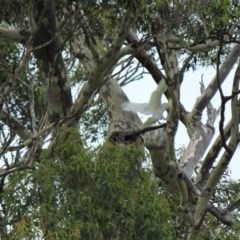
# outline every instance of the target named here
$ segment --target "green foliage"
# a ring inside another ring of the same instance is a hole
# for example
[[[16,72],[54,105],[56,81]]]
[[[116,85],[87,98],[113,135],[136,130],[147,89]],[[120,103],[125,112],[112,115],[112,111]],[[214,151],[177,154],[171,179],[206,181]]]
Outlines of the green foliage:
[[[1,7],[0,10],[0,24],[7,24],[12,25],[12,24],[17,22],[18,25],[21,26],[30,20],[27,18],[26,17],[28,10],[27,6],[27,2],[23,1],[9,0],[6,1],[0,0]]]
[[[99,143],[99,139],[103,140],[105,136],[107,131],[108,123],[108,117],[106,109],[103,103],[99,102],[94,106],[84,113],[80,121],[80,128],[81,132],[85,132],[84,133],[83,137],[86,142],[93,143]]]
[[[0,231],[1,239],[180,239],[185,239],[189,230],[185,218],[185,212],[180,212],[178,206],[178,195],[169,194],[158,185],[150,169],[142,169],[141,165],[144,158],[142,149],[137,146],[114,146],[108,143],[98,147],[94,152],[86,147],[85,142],[96,146],[106,135],[108,124],[108,117],[104,105],[97,100],[93,102],[89,101],[90,108],[81,115],[80,124],[80,136],[78,129],[69,129],[56,131],[56,137],[47,150],[42,151],[36,162],[31,162],[32,170],[18,171],[1,178],[0,187]],[[112,45],[119,32],[123,17],[130,7],[138,15],[130,28],[138,33],[140,43],[128,45],[129,36],[120,48],[128,46],[130,51],[125,64],[123,59],[119,59],[118,66],[111,69],[110,74],[103,77],[107,81],[119,71],[120,76],[124,76],[125,83],[135,80],[140,68],[132,59],[144,50],[149,56],[142,65],[144,74],[148,61],[154,60],[160,71],[164,70],[165,46],[175,47],[181,60],[179,66],[185,66],[186,73],[189,69],[196,70],[198,66],[215,66],[219,47],[218,44],[198,50],[203,45],[218,39],[223,46],[220,61],[224,59],[232,46],[239,38],[238,20],[240,15],[239,1],[233,0],[213,1],[151,0],[84,0],[80,1],[55,1],[58,30],[56,36],[62,44],[56,50],[63,58],[70,85],[80,89],[92,76],[84,65],[86,59],[93,71],[104,55],[112,49]],[[21,63],[26,52],[25,46],[0,40],[0,84],[3,92],[9,85],[12,89],[3,99],[5,108],[28,130],[36,123],[36,132],[40,132],[48,123],[44,122],[49,104],[48,94],[59,94],[42,76],[33,54],[22,72],[15,76],[16,70]],[[36,30],[30,22],[37,9],[31,10],[33,1],[10,1],[1,1],[0,22],[2,27],[27,31]],[[10,122],[0,126],[2,129],[0,138],[6,151],[2,158],[2,169],[10,169],[25,163],[24,154],[21,143],[27,140],[15,138],[16,130]],[[239,212],[233,211],[233,217],[236,223],[234,226],[224,226],[214,217],[207,213],[203,222],[200,239],[207,239],[213,235],[217,239],[238,239],[239,226]],[[211,201],[214,206],[224,209],[234,201],[238,201],[239,184],[224,178],[218,185]],[[78,61],[75,54],[86,47],[93,53],[98,52],[95,64],[83,54]],[[176,149],[178,161],[184,152],[184,148]],[[55,79],[55,69],[51,69],[50,82]],[[13,77],[17,80],[13,87],[9,80]],[[30,116],[30,106],[34,107],[35,113]],[[196,202],[190,202],[190,209],[194,209]],[[39,139],[45,141],[49,131]],[[49,87],[49,91],[44,91],[44,85]],[[31,131],[35,143],[35,131]],[[51,62],[52,66],[63,66]],[[186,61],[186,55],[193,57]],[[34,150],[34,144],[27,149]],[[87,40],[81,44],[81,38]],[[61,106],[56,103],[56,109]],[[232,33],[229,29],[236,29]],[[29,34],[32,38],[36,34]],[[55,37],[50,41],[56,41]],[[7,132],[9,139],[5,137]],[[42,29],[37,29],[36,33]]]
[[[11,187],[0,197],[5,204],[4,221],[13,227],[8,229],[10,239],[18,239],[25,237],[35,238],[44,235],[44,239],[169,239],[173,239],[173,230],[170,224],[170,212],[167,201],[159,192],[158,185],[151,172],[139,168],[139,162],[142,157],[142,151],[136,146],[120,147],[106,144],[96,153],[89,152],[83,145],[76,129],[69,129],[64,131],[56,140],[51,149],[46,151],[42,154],[40,163],[36,165],[36,169],[30,172],[14,176],[11,182]],[[131,169],[136,169],[135,175],[131,175]]]
[[[2,90],[8,87],[12,87],[10,93],[5,96],[5,105],[9,112],[16,118],[21,118],[23,125],[30,126],[29,119],[29,97],[30,93],[29,84],[30,78],[32,82],[32,78],[34,69],[36,67],[36,63],[31,59],[27,68],[16,76],[16,70],[19,66],[25,52],[24,47],[14,43],[0,41],[0,46],[1,50],[0,55],[0,85]],[[38,102],[38,98],[35,99],[36,105],[36,109],[39,110]],[[36,110],[36,114],[38,118],[38,113]],[[39,81],[36,85],[40,85]],[[12,79],[15,79],[14,84]]]
[[[9,79],[14,70],[13,68],[12,70],[12,65],[14,64],[16,65],[20,54],[19,50],[17,48],[16,44],[5,42],[4,42],[0,40],[0,46],[1,50],[0,55],[0,82],[1,86]]]

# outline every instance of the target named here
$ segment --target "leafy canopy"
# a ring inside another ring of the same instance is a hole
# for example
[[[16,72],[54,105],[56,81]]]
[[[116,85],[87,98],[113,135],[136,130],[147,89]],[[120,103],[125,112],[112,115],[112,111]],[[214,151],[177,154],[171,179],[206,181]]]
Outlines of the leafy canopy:
[[[170,224],[171,214],[167,203],[163,195],[159,193],[159,187],[150,170],[131,172],[136,160],[143,156],[136,146],[124,147],[120,148],[109,144],[100,149],[95,155],[83,146],[76,129],[67,129],[58,136],[55,143],[40,156],[40,161],[33,170],[12,176],[8,188],[2,196],[2,201],[11,214],[3,217],[3,223],[12,225],[9,236],[11,240],[24,237],[36,238],[44,235],[49,239],[156,239],[160,238],[167,239],[172,239],[174,232]],[[137,175],[133,179],[132,174]]]

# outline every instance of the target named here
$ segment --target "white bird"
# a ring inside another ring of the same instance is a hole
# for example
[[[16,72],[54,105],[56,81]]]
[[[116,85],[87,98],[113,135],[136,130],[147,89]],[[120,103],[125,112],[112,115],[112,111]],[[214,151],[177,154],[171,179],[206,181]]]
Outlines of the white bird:
[[[161,100],[162,95],[165,91],[167,86],[163,84],[166,84],[164,83],[158,85],[158,87],[151,95],[149,103],[137,103],[127,102],[123,103],[121,107],[124,111],[128,111],[135,112],[135,113],[139,112],[146,115],[153,115],[146,120],[143,124],[144,127],[149,126],[161,119],[165,119],[163,113],[171,108],[169,103],[162,103]]]

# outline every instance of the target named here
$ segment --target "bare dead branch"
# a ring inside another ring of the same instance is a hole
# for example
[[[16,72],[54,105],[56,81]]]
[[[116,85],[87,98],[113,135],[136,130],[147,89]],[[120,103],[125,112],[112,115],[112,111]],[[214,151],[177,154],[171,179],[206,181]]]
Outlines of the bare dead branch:
[[[217,76],[215,75],[211,82],[206,89],[197,100],[193,108],[191,113],[191,117],[192,119],[198,115],[202,113],[202,112],[205,108],[207,104],[212,98],[214,96],[218,89]],[[240,53],[240,45],[236,44],[228,55],[225,61],[224,61],[219,69],[218,75],[219,83],[222,84],[237,61]]]
[[[220,108],[217,110],[214,108],[210,100],[207,104],[207,126],[208,126],[213,129],[214,129],[214,124],[217,117],[219,113],[220,109]],[[202,79],[201,78],[200,86],[201,94],[203,94],[205,90],[205,85],[204,87],[203,79]],[[202,77],[203,78],[203,75]]]

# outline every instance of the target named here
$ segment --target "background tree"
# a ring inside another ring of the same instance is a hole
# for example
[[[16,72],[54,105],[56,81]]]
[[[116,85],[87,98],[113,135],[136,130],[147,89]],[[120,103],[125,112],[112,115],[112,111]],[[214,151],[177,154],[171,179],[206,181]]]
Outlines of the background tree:
[[[239,75],[240,67],[238,62],[240,50],[239,39],[239,6],[237,1],[167,1],[163,0],[107,1],[58,1],[48,0],[16,1],[1,1],[0,18],[0,76],[1,162],[0,183],[1,199],[0,232],[3,239],[41,238],[46,239],[218,239],[237,239],[239,232],[239,184],[230,180],[226,171],[239,143]],[[164,93],[170,105],[166,122],[153,126],[143,126],[137,114],[123,110],[121,105],[129,100],[121,88],[130,82],[142,79],[146,75],[158,84],[165,83]],[[213,66],[217,71],[206,87],[201,82],[201,94],[197,97],[192,111],[187,111],[180,100],[182,84],[185,80],[185,73],[203,66]],[[175,144],[175,137],[180,120],[184,125],[190,140],[179,156]],[[231,95],[226,96],[221,86],[225,80],[232,85]],[[221,101],[220,106],[212,106],[211,101],[216,93],[220,93]],[[214,124],[219,113],[220,117],[217,139],[212,142],[215,131]],[[225,109],[230,101],[230,121],[225,123]],[[201,120],[205,109],[207,118],[206,124]],[[234,68],[234,79],[226,78]],[[145,167],[150,160],[151,168]]]

